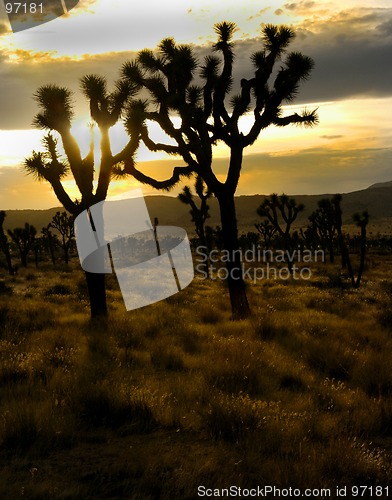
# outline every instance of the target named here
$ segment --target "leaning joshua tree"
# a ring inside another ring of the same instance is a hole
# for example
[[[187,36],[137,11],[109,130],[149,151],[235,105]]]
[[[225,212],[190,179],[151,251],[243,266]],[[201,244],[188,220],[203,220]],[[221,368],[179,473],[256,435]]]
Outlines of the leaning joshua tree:
[[[123,150],[114,155],[111,149],[109,131],[120,119],[127,101],[136,91],[136,86],[124,81],[116,82],[114,91],[109,92],[105,78],[94,75],[86,75],[81,80],[81,88],[90,105],[90,113],[100,132],[100,165],[94,165],[94,149],[93,132],[89,153],[83,157],[79,146],[71,131],[73,113],[72,94],[67,88],[51,85],[40,87],[34,96],[40,109],[34,120],[34,126],[50,131],[43,139],[44,152],[34,152],[24,163],[24,168],[38,180],[45,180],[50,183],[58,199],[65,209],[75,217],[84,210],[101,201],[105,200],[113,172],[113,167],[118,163],[132,158],[139,143],[131,138]],[[105,274],[85,272],[90,302],[92,317],[107,316],[105,283]],[[66,191],[62,182],[67,174],[72,175],[80,194],[79,199],[73,200]],[[61,158],[58,147],[58,140],[60,140],[65,153],[65,158]],[[96,189],[92,183],[97,180]]]
[[[284,126],[291,124],[314,125],[317,121],[316,111],[304,111],[300,114],[283,115],[282,105],[295,97],[300,83],[308,77],[313,66],[312,59],[297,52],[285,53],[294,36],[292,29],[286,26],[265,25],[262,30],[261,49],[250,57],[255,71],[250,79],[242,78],[235,86],[232,77],[235,52],[232,41],[236,25],[230,22],[222,22],[214,26],[218,40],[212,47],[213,51],[221,56],[208,55],[200,68],[192,47],[188,45],[179,45],[171,38],[164,39],[159,45],[156,53],[150,50],[141,50],[134,61],[125,63],[122,69],[124,81],[139,85],[143,90],[139,100],[135,100],[128,106],[127,125],[151,151],[161,151],[181,157],[186,166],[174,168],[172,177],[164,181],[157,181],[137,170],[132,160],[118,166],[118,174],[132,174],[139,181],[160,188],[170,189],[181,177],[195,173],[201,177],[210,191],[217,197],[220,210],[224,247],[232,257],[226,263],[232,311],[235,318],[245,317],[250,312],[239,258],[236,214],[234,198],[241,172],[244,150],[255,142],[261,132],[271,125]],[[219,178],[213,164],[213,146],[223,142],[230,150],[226,179]],[[150,135],[150,124],[156,124],[165,132],[169,139],[166,143],[156,143]],[[241,131],[240,120],[246,113],[252,115],[252,124],[248,132]],[[239,94],[235,95],[230,91],[239,85]],[[194,81],[198,68],[201,80]],[[275,70],[277,62],[281,67]]]

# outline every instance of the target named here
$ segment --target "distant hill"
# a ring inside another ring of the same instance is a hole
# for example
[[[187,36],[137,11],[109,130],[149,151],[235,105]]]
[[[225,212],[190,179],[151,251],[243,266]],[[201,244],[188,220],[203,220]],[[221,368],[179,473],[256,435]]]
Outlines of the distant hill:
[[[388,182],[377,183],[370,186],[369,187],[368,189],[379,188],[388,188],[392,187],[392,181],[386,181]]]
[[[352,213],[368,210],[371,216],[369,230],[385,233],[392,234],[392,182],[375,184],[364,190],[343,194],[342,210],[345,224],[352,224]],[[160,225],[172,225],[182,227],[193,234],[193,225],[190,220],[189,207],[184,205],[174,197],[162,195],[146,196],[146,202],[151,218],[158,217]],[[49,223],[56,211],[64,209],[56,208],[46,210],[8,210],[4,228],[22,227],[26,221],[34,225],[38,231]],[[254,230],[254,224],[260,219],[255,212],[265,197],[264,195],[253,195],[251,196],[240,196],[236,197],[237,216],[240,233]],[[323,198],[331,198],[334,194],[324,194],[320,195],[295,195],[296,202],[305,204],[305,210],[298,218],[297,226],[305,226],[309,215],[317,208],[317,202]],[[214,227],[220,224],[218,203],[216,199],[209,200],[211,218],[206,223]]]

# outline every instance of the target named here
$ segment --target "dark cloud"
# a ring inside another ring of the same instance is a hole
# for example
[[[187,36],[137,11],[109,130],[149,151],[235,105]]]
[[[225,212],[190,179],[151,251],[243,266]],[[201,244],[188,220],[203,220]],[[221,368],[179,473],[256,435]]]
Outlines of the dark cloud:
[[[384,36],[391,36],[392,34],[392,19],[388,19],[387,21],[383,22],[377,26],[377,30]]]
[[[320,136],[321,138],[331,140],[341,138],[345,136],[341,135],[337,134],[338,135],[324,135]]]
[[[307,20],[297,29],[297,36],[292,45],[290,50],[299,50],[313,58],[316,64],[309,80],[301,85],[301,91],[296,102],[302,104],[309,102],[318,102],[362,96],[386,97],[391,95],[392,67],[388,62],[392,51],[392,9],[359,9],[336,13],[322,22]],[[32,95],[40,85],[55,83],[68,87],[74,91],[82,110],[86,110],[86,102],[80,99],[79,84],[80,77],[87,73],[96,73],[106,75],[110,83],[118,78],[120,69],[125,60],[133,56],[131,52],[109,53],[76,61],[69,59],[52,59],[45,53],[34,55],[28,52],[19,51],[18,55],[24,62],[17,64],[7,60],[8,52],[0,53],[0,80],[1,84],[0,101],[0,129],[29,128],[33,117],[37,110]],[[251,78],[253,69],[249,58],[251,54],[261,48],[261,42],[255,39],[236,41],[236,54],[233,91],[238,93],[240,78]],[[194,47],[201,63],[206,54],[211,52],[209,47]],[[291,9],[300,4],[303,7],[313,2],[289,4]],[[83,3],[84,7],[92,2],[87,1]]]
[[[392,9],[361,9],[341,12],[333,15],[322,22],[307,20],[296,29],[296,37],[289,50],[298,50],[312,57],[315,62],[315,67],[309,80],[303,83],[297,102],[313,102],[349,98],[357,96],[384,97],[392,95],[392,66],[388,63],[392,49]],[[244,40],[237,43],[237,51],[235,75],[238,81],[242,76],[249,77],[251,73],[249,55],[262,47],[258,40]],[[301,2],[302,7],[313,2]],[[296,4],[289,4],[293,9]]]
[[[25,58],[22,64],[3,63],[0,69],[1,90],[0,95],[0,129],[29,129],[33,118],[37,111],[37,106],[33,99],[33,95],[40,86],[48,84],[55,84],[67,87],[73,91],[79,112],[88,111],[86,102],[80,94],[80,79],[84,74],[96,73],[108,77],[109,85],[119,78],[122,64],[128,59],[133,57],[134,53],[126,52],[90,57],[85,60],[76,61],[65,58],[57,60],[48,60],[45,54],[36,54],[33,59],[29,53],[19,53],[20,57]]]
[[[316,5],[317,4],[313,1],[298,1],[300,2],[296,2],[288,3],[284,4],[284,8],[288,10],[297,12],[300,11],[307,11]]]

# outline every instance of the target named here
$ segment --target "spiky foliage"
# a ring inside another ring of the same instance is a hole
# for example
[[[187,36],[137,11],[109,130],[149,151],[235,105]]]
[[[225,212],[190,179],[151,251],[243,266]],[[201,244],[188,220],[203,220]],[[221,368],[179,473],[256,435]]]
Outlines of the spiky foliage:
[[[69,170],[69,166],[66,160],[61,160],[57,147],[58,141],[50,132],[41,140],[45,150],[44,152],[39,152],[33,151],[31,156],[25,159],[23,165],[26,172],[34,177],[34,179],[39,181],[46,180],[50,182],[54,182],[59,181],[66,176]]]
[[[70,127],[71,122],[73,115],[72,92],[64,87],[60,87],[56,85],[45,85],[40,87],[34,95],[34,97],[41,111],[35,117],[33,121],[33,125],[43,129],[60,131]]]
[[[105,200],[114,166],[123,161],[131,160],[139,143],[138,137],[134,141],[131,136],[125,148],[116,155],[112,154],[108,132],[120,119],[130,98],[135,95],[139,88],[137,84],[122,79],[115,82],[114,91],[109,91],[106,78],[98,75],[90,74],[81,78],[80,87],[90,106],[90,114],[93,121],[98,127],[101,137],[101,159],[99,167],[98,183],[95,192],[93,186],[95,169],[94,146],[94,124],[89,124],[91,131],[90,149],[87,155],[83,158],[79,146],[71,131],[73,113],[72,94],[68,89],[54,85],[47,85],[40,87],[34,95],[40,109],[34,120],[34,126],[51,130],[43,139],[44,152],[33,151],[30,157],[26,158],[23,165],[25,171],[37,180],[46,180],[51,184],[58,199],[69,212],[75,215],[84,209],[99,201]],[[69,174],[73,176],[80,193],[80,200],[73,201],[65,190],[61,181]],[[58,141],[61,141],[65,154],[64,159],[60,156],[58,148]]]
[[[121,71],[124,80],[149,91],[151,100],[137,101],[136,106],[128,106],[125,121],[128,128],[139,129],[141,139],[150,150],[169,152],[181,156],[187,165],[203,178],[210,188],[216,193],[223,187],[211,169],[212,146],[222,140],[232,149],[234,145],[240,157],[243,149],[254,142],[262,130],[271,125],[282,127],[291,124],[309,126],[317,124],[317,110],[305,110],[301,113],[284,116],[282,110],[283,102],[293,100],[301,83],[309,77],[313,64],[312,59],[297,52],[285,53],[294,36],[293,30],[286,26],[265,25],[262,29],[262,49],[250,56],[255,69],[253,78],[240,80],[240,93],[231,96],[233,66],[235,57],[233,38],[237,28],[235,23],[225,21],[214,25],[217,40],[212,49],[222,56],[208,55],[200,67],[200,76],[204,85],[198,86],[193,83],[198,64],[192,46],[177,44],[173,38],[163,39],[155,52],[145,49],[139,52],[135,60],[124,64]],[[155,144],[148,135],[147,120],[156,122],[177,145]],[[235,166],[232,161],[225,185],[234,193],[238,183],[240,167],[238,161]],[[254,114],[254,123],[249,132],[244,135],[239,129],[239,118],[252,109]],[[131,165],[128,170],[143,182],[143,176]],[[273,80],[273,71],[276,63],[282,59],[282,66]],[[176,125],[172,117],[177,114],[180,119],[180,127]],[[188,175],[188,169],[184,169],[184,174]]]

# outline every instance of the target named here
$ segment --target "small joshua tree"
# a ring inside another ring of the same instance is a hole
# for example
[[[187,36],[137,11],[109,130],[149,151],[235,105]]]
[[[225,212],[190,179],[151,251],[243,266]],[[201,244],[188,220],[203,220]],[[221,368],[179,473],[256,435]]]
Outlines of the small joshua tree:
[[[275,229],[277,234],[281,237],[286,253],[289,271],[292,271],[292,260],[288,257],[295,249],[295,245],[298,244],[298,236],[296,232],[292,233],[292,225],[300,212],[304,211],[304,204],[297,204],[295,199],[284,194],[280,195],[272,194],[268,198],[267,196],[257,210],[257,214],[261,217],[265,217]]]
[[[267,218],[260,223],[256,223],[255,226],[257,230],[261,235],[264,241],[265,249],[269,250],[271,243],[271,242],[277,231],[277,229]]]
[[[191,207],[190,213],[195,227],[195,231],[197,235],[200,246],[205,248],[206,254],[208,255],[210,249],[208,248],[205,230],[205,222],[210,217],[209,212],[209,206],[207,202],[212,195],[212,192],[207,189],[201,177],[197,176],[195,183],[195,191],[200,200],[200,206],[198,206],[195,200],[190,187],[189,186],[185,186],[182,192],[178,195],[178,199],[183,203]],[[208,278],[209,275],[209,269],[208,256],[204,262],[204,272]]]
[[[331,263],[334,263],[334,244],[337,227],[336,222],[336,203],[329,199],[323,199],[318,201],[318,207],[308,218],[310,222],[313,233],[318,240],[323,249],[328,248]]]
[[[8,230],[8,233],[14,243],[18,249],[20,255],[21,261],[23,267],[27,267],[27,257],[34,243],[37,231],[34,226],[30,225],[29,223],[25,223],[25,226],[22,228],[16,228],[13,230]]]
[[[54,216],[51,222],[48,227],[57,230],[60,235],[60,239],[58,240],[58,244],[63,251],[65,264],[68,264],[69,260],[69,254],[71,246],[75,236],[74,229],[74,224],[73,217],[69,215],[64,211],[62,212],[58,211]]]
[[[55,249],[55,248],[59,243],[58,238],[52,233],[50,224],[46,227],[42,228],[41,233],[42,234],[41,239],[42,237],[44,247],[49,251],[53,266],[54,265],[56,264]]]

